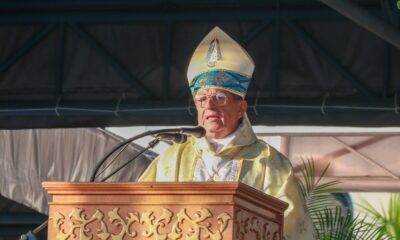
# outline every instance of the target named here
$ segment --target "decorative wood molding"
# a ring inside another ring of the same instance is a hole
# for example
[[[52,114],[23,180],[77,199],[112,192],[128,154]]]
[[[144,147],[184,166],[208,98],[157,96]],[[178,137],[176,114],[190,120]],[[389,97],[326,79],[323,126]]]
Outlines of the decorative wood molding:
[[[281,230],[280,225],[272,221],[267,220],[243,210],[237,209],[235,212],[235,218],[234,222],[236,229],[235,236],[235,240],[245,240],[249,239],[260,240],[281,240],[280,233]]]
[[[202,208],[196,211],[193,217],[190,217],[186,208],[182,208],[179,212],[175,213],[167,208],[163,208],[160,216],[156,216],[153,211],[147,211],[140,214],[136,212],[130,212],[122,217],[119,212],[119,208],[114,208],[107,213],[108,218],[104,218],[105,214],[100,210],[96,209],[94,214],[90,216],[86,214],[84,209],[78,208],[73,208],[66,218],[61,212],[55,212],[54,216],[49,219],[52,220],[54,227],[57,231],[56,236],[57,240],[77,239],[86,240],[90,240],[96,237],[102,240],[112,239],[112,240],[135,239],[138,235],[137,225],[141,225],[145,227],[140,234],[144,239],[170,240],[187,239],[199,239],[222,240],[224,231],[226,230],[232,218],[228,213],[224,212],[218,215],[216,219],[217,226],[213,225],[209,220],[213,218],[211,211],[206,208]],[[117,225],[121,229],[119,233],[110,232],[108,229],[116,229]],[[97,233],[90,231],[89,224],[91,224],[91,229],[97,229]],[[171,221],[175,216],[175,222]]]

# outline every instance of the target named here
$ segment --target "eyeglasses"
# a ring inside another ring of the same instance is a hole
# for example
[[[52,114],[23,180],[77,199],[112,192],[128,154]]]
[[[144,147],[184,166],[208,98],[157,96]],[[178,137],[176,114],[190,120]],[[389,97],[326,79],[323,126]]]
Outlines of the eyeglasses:
[[[206,105],[207,99],[211,99],[214,105],[219,106],[224,106],[226,103],[228,98],[226,94],[222,92],[217,92],[210,94],[200,93],[195,96],[195,101],[199,103],[200,107],[202,108],[206,107]]]

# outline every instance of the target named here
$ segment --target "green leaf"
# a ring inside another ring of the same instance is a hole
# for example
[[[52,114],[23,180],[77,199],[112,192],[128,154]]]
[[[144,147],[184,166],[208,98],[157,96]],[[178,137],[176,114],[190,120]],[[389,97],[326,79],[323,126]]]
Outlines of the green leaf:
[[[380,236],[385,237],[388,239],[400,239],[400,193],[395,194],[391,194],[389,201],[388,208],[386,212],[381,205],[381,211],[379,211],[369,203],[363,199],[360,206],[368,215],[376,220],[376,224],[381,227],[380,232]]]
[[[375,228],[373,223],[369,223],[365,221],[365,219],[358,216],[353,219],[351,215],[344,213],[340,207],[336,207],[335,209],[322,209],[315,213],[317,217],[316,227],[318,239],[323,240],[349,240],[358,239],[362,240],[369,239],[383,239],[379,237],[379,229]]]
[[[303,160],[303,167],[301,171],[304,181],[299,181],[300,187],[310,214],[312,220],[316,229],[317,239],[322,240],[373,240],[400,239],[399,226],[394,227],[395,224],[383,224],[382,220],[388,217],[382,214],[374,208],[368,202],[364,202],[365,211],[371,216],[373,216],[372,222],[367,220],[367,216],[357,216],[353,218],[352,213],[352,209],[345,208],[338,206],[338,202],[336,198],[332,193],[337,192],[340,190],[335,187],[340,181],[332,181],[321,184],[323,178],[329,168],[329,164],[324,168],[320,176],[316,177],[314,161],[311,158],[306,161]],[[399,197],[390,203],[390,211],[387,215],[393,218],[390,222],[395,222],[399,225],[400,216]],[[392,232],[393,237],[385,232]]]

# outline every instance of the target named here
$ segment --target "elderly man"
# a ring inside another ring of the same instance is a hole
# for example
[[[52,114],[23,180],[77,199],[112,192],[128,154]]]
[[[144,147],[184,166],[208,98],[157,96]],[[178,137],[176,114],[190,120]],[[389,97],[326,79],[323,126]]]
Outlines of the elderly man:
[[[181,182],[196,181],[240,181],[255,188],[289,203],[289,208],[285,213],[285,223],[284,234],[286,240],[314,239],[314,229],[289,161],[275,149],[256,137],[251,126],[246,114],[247,103],[244,99],[254,68],[254,64],[247,52],[224,32],[216,27],[204,38],[195,51],[190,62],[188,72],[189,85],[195,101],[199,125],[205,128],[206,136],[198,139],[191,138],[185,143],[171,146],[166,152],[153,161],[139,181],[177,181]]]

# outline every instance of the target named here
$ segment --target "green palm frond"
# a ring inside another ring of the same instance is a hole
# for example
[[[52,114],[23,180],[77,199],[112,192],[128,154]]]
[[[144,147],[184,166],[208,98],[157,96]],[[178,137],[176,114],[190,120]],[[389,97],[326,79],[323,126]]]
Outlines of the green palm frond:
[[[363,200],[360,206],[368,215],[376,219],[378,225],[381,226],[380,236],[389,239],[400,239],[400,194],[398,193],[396,194],[391,194],[387,211],[383,210],[383,206],[381,206],[382,211],[379,211],[367,201]]]
[[[333,193],[340,191],[336,186],[340,181],[333,181],[322,183],[322,180],[326,173],[329,167],[329,164],[325,167],[320,175],[316,176],[315,166],[312,159],[305,162],[303,161],[302,175],[305,182],[299,181],[300,187],[306,202],[308,209],[316,230],[317,238],[320,240],[380,240],[393,239],[382,234],[383,227],[376,218],[371,221],[364,217],[359,216],[353,217],[352,213],[352,209],[348,209],[338,205],[337,199]],[[400,209],[393,207],[391,214],[393,216],[400,216]],[[371,211],[374,209],[370,206]],[[373,211],[376,215],[377,211]]]
[[[311,214],[316,210],[330,206],[335,207],[336,198],[330,193],[339,191],[334,186],[340,183],[337,181],[332,181],[321,184],[322,178],[326,173],[329,167],[329,164],[325,167],[319,177],[316,176],[315,172],[315,165],[312,159],[305,162],[303,160],[303,167],[301,171],[302,175],[303,175],[304,183],[300,181],[300,187],[304,197],[309,210]]]
[[[358,216],[354,218],[347,212],[343,212],[343,208],[337,207],[334,209],[323,209],[315,213],[318,219],[316,223],[317,233],[318,239],[323,240],[361,240],[384,239],[379,237],[379,229],[374,227],[374,223],[370,223],[364,220],[367,218],[361,218]]]

